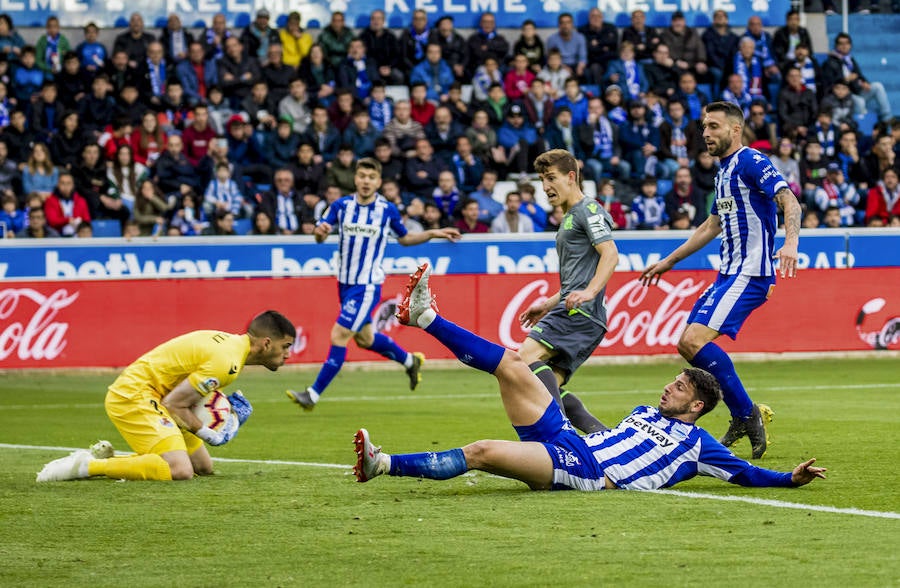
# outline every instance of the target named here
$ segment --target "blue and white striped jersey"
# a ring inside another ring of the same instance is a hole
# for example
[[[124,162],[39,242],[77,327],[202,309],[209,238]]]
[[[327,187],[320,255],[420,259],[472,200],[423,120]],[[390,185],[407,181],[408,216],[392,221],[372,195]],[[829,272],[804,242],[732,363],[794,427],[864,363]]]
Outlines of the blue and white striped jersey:
[[[723,233],[720,249],[721,264],[720,272],[727,275],[774,276],[774,239],[777,228],[777,206],[774,197],[777,192],[789,186],[780,173],[772,164],[768,157],[754,149],[743,147],[729,156],[721,159],[716,181],[715,198],[710,213],[719,216]]]
[[[698,475],[705,475],[747,486],[791,486],[790,474],[759,468],[735,456],[706,431],[692,424],[665,417],[655,407],[639,406],[614,428],[582,437],[606,475],[620,489],[649,490],[669,487]]]
[[[328,209],[320,222],[325,222],[338,227],[340,265],[338,271],[338,281],[342,284],[352,285],[379,284],[383,283],[385,278],[382,261],[387,241],[389,236],[403,237],[407,232],[397,208],[378,193],[373,202],[365,205],[359,204],[354,193],[335,201]]]

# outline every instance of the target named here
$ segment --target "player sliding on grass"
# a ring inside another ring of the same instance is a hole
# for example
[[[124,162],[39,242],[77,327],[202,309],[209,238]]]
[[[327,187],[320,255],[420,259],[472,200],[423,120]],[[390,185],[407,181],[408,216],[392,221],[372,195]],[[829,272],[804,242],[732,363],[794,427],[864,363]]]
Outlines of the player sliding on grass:
[[[499,383],[500,395],[510,421],[518,433],[520,442],[484,440],[444,452],[389,455],[372,445],[367,431],[360,428],[355,437],[357,464],[354,471],[360,483],[382,474],[447,480],[475,469],[522,481],[534,490],[567,489],[589,490],[616,489],[649,490],[668,487],[702,473],[744,486],[801,486],[824,476],[825,468],[814,467],[815,458],[800,464],[791,473],[762,469],[734,456],[708,433],[694,424],[700,416],[712,410],[722,395],[715,378],[699,368],[687,368],[665,387],[657,408],[640,405],[613,429],[581,436],[576,433],[549,392],[517,354],[461,328],[436,314],[428,284],[427,264],[422,266],[411,278],[397,315],[401,323],[423,328],[455,354],[463,363],[494,375]]]
[[[215,446],[222,445],[233,438],[252,412],[251,405],[238,390],[228,397],[237,421],[219,432],[204,426],[190,409],[210,393],[226,386],[235,380],[245,365],[262,365],[274,372],[286,362],[296,334],[293,324],[282,314],[269,310],[252,319],[246,334],[240,335],[216,331],[195,331],[175,338],[156,347],[128,366],[109,388],[105,403],[107,414],[136,455],[113,457],[112,445],[102,440],[87,450],[79,450],[66,457],[49,462],[36,477],[38,482],[69,480],[101,475],[117,479],[140,480],[185,480],[213,473],[212,460],[202,441]]]
[[[720,169],[715,181],[715,199],[710,215],[688,240],[662,260],[646,268],[641,277],[645,286],[659,282],[661,275],[724,232],[720,247],[720,270],[714,284],[703,293],[693,307],[677,346],[680,354],[692,365],[712,373],[722,388],[724,400],[732,415],[731,425],[720,442],[729,447],[745,435],[750,439],[753,459],[760,458],[765,454],[768,443],[767,426],[772,417],[772,410],[766,405],[753,403],[740,380],[731,359],[713,340],[724,334],[734,339],[746,318],[772,295],[775,284],[774,258],[779,260],[781,277],[795,277],[797,267],[801,207],[782,176],[765,155],[741,144],[744,119],[740,108],[728,102],[713,102],[706,107],[703,135],[710,154],[720,158]],[[785,240],[779,251],[774,249],[778,204],[784,212]]]
[[[357,192],[338,200],[331,205],[315,229],[314,235],[317,242],[323,242],[332,231],[333,225],[337,224],[339,239],[339,259],[338,284],[340,303],[339,314],[331,332],[331,345],[327,358],[313,384],[301,391],[287,390],[288,397],[305,410],[312,410],[325,390],[340,370],[345,360],[349,341],[353,339],[359,347],[372,351],[403,365],[409,378],[411,391],[415,389],[421,378],[420,370],[425,356],[421,353],[410,353],[400,347],[387,335],[373,331],[370,314],[379,302],[384,275],[382,261],[388,237],[395,234],[400,245],[415,245],[437,238],[457,241],[461,235],[455,228],[434,229],[420,232],[408,233],[395,206],[378,193],[382,180],[380,162],[371,158],[362,158],[357,164],[354,180]]]

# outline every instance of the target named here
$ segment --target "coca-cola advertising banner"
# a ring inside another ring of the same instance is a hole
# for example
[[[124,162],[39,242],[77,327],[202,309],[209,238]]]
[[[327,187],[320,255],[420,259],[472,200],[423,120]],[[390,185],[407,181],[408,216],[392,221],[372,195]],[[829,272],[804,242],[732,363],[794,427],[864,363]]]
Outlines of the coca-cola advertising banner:
[[[157,344],[189,330],[210,328],[242,333],[251,317],[271,307],[288,315],[299,330],[290,363],[317,363],[323,361],[330,345],[329,334],[338,310],[336,281],[332,278],[261,278],[257,279],[212,279],[25,282],[0,284],[0,368],[69,367],[123,367]],[[796,279],[779,280],[769,301],[749,318],[737,341],[722,341],[727,350],[746,352],[779,352],[900,349],[900,269],[803,270]],[[607,292],[610,331],[595,355],[673,354],[691,306],[716,275],[713,271],[672,271],[656,287],[641,287],[637,272],[615,273]],[[516,317],[529,305],[558,291],[558,278],[556,274],[434,276],[431,281],[442,315],[492,340],[515,349],[526,336]],[[377,329],[389,334],[408,349],[421,350],[431,358],[451,358],[451,354],[424,332],[398,324],[393,314],[406,278],[392,276],[387,279],[374,319]],[[348,356],[349,361],[372,361],[381,357],[351,346]]]

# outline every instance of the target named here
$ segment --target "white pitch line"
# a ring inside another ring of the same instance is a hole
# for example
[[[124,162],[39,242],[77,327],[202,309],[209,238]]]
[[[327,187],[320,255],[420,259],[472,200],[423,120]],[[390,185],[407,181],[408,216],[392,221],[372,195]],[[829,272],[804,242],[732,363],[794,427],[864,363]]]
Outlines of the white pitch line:
[[[381,401],[399,402],[404,401],[461,400],[472,399],[498,398],[498,392],[488,392],[479,394],[430,394],[380,395],[328,397],[328,403],[376,402]],[[841,390],[850,390],[895,388],[900,389],[900,383],[873,383],[871,384],[845,384],[802,386],[793,386],[747,387],[749,392],[784,391]],[[61,410],[95,408],[103,408],[103,403],[86,403],[82,404],[34,404],[0,405],[0,410]],[[603,391],[577,390],[579,396],[645,395],[658,393],[660,389],[648,389],[607,390]],[[270,398],[254,401],[254,403],[269,404],[286,404],[285,400]]]
[[[726,495],[720,495],[680,491],[676,490],[657,490],[651,492],[688,498],[737,502],[781,508],[860,516],[889,519],[900,519],[900,513],[888,511],[877,511],[795,503],[785,501]],[[231,458],[213,458],[213,461],[223,462],[268,465],[280,465],[350,470],[351,465],[279,460],[266,460]],[[0,443],[0,449],[15,449],[53,451],[73,451],[79,448],[14,444]],[[116,453],[126,455],[125,451]]]

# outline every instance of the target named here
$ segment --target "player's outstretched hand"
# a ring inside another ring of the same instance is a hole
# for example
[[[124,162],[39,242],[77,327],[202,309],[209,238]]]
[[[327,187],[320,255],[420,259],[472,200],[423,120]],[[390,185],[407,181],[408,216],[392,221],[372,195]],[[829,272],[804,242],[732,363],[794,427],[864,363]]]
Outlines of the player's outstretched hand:
[[[641,275],[640,280],[645,287],[659,283],[661,275],[673,268],[673,264],[666,258],[645,268]]]
[[[773,258],[778,260],[780,276],[783,278],[787,277],[790,278],[796,277],[798,266],[798,252],[796,246],[790,246],[785,245],[774,254]]]
[[[534,326],[548,311],[542,301],[534,304],[520,314],[519,319],[523,327],[530,328]]]
[[[450,226],[449,228],[436,229],[436,238],[443,238],[448,240],[452,242],[456,242],[460,240],[461,234],[459,230]]]
[[[227,397],[230,403],[231,403],[232,411],[237,417],[240,426],[243,425],[253,412],[253,408],[249,402],[239,389]]]
[[[792,472],[791,480],[794,485],[799,486],[805,485],[817,478],[825,479],[827,477],[823,474],[827,471],[827,468],[814,467],[812,466],[816,461],[815,457],[798,465]]]

